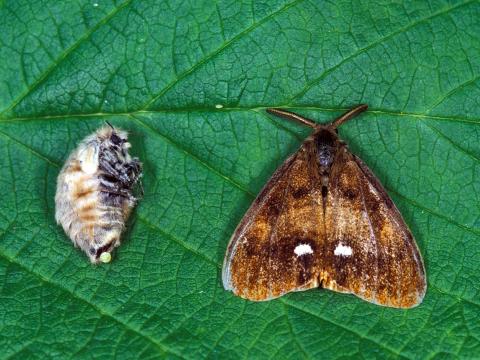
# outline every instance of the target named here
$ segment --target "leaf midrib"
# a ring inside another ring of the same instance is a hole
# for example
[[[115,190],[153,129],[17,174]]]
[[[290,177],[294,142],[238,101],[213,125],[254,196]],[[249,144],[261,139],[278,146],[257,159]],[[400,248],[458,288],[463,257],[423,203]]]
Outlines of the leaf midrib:
[[[271,104],[273,105],[268,105],[224,107],[220,109],[213,107],[200,106],[196,107],[166,108],[162,108],[154,110],[141,110],[129,112],[107,112],[85,113],[79,113],[52,115],[46,115],[36,116],[36,115],[21,117],[0,117],[0,123],[11,123],[25,121],[58,120],[62,120],[70,118],[91,118],[121,116],[134,116],[163,114],[167,113],[174,114],[179,114],[193,112],[204,113],[202,112],[215,113],[242,111],[250,111],[258,113],[263,113],[267,108],[276,107],[285,109],[326,112],[341,112],[349,110],[351,108],[339,108],[323,107],[312,105],[306,105],[292,106]],[[419,121],[422,119],[427,119],[474,125],[480,125],[480,118],[470,118],[458,116],[443,115],[413,112],[408,112],[377,108],[370,107],[364,114],[369,114],[401,117],[413,121]]]

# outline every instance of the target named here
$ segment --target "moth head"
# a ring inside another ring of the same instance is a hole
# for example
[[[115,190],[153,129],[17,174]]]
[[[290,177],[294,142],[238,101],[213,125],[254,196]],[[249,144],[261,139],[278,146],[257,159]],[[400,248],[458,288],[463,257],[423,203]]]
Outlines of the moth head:
[[[312,120],[292,112],[280,109],[270,108],[266,111],[274,115],[300,123],[314,129],[313,133],[307,140],[308,144],[313,142],[317,156],[317,160],[320,167],[327,168],[332,164],[339,145],[344,144],[339,140],[338,133],[338,127],[366,110],[369,107],[365,104],[361,104],[343,114],[335,119],[330,123],[326,125],[319,124]]]
[[[313,134],[315,138],[323,139],[323,141],[328,143],[332,145],[333,146],[338,139],[339,139],[338,134],[337,128],[333,128],[328,125],[318,125],[315,130]]]
[[[97,135],[102,144],[103,147],[108,149],[116,153],[121,158],[128,158],[128,149],[132,146],[128,141],[128,133],[121,129],[114,127],[109,123],[107,122],[108,125],[100,129],[97,133]]]

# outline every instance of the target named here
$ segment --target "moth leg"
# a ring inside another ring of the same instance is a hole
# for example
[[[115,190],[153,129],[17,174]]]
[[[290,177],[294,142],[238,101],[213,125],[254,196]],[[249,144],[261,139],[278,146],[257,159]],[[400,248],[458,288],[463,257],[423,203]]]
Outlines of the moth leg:
[[[127,163],[122,163],[113,161],[109,161],[109,156],[105,156],[100,159],[100,164],[103,170],[113,179],[122,183],[123,187],[129,189],[138,181],[141,171],[141,166],[139,160],[135,158],[131,161]]]
[[[107,157],[101,156],[99,162],[101,167],[103,171],[112,176],[112,177],[119,178],[122,176],[119,170],[116,169],[106,158]]]
[[[103,193],[115,195],[127,198],[128,198],[131,196],[126,192],[120,190],[118,191],[105,190],[100,191]]]
[[[141,171],[141,165],[138,159],[135,157],[132,161],[126,164],[127,170],[127,177],[126,184],[131,188],[136,183],[137,183],[140,177]],[[142,188],[142,196],[143,194],[143,186]]]

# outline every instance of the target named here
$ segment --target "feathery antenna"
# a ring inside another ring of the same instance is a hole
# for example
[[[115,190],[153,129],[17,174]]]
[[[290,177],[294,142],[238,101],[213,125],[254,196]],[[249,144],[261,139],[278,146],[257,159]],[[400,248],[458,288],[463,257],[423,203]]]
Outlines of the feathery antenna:
[[[275,108],[268,108],[266,111],[271,114],[275,115],[279,117],[294,121],[312,128],[316,128],[321,125],[316,123],[312,120],[292,112]],[[361,104],[343,114],[330,123],[328,126],[334,130],[339,126],[349,120],[368,109],[368,104]]]

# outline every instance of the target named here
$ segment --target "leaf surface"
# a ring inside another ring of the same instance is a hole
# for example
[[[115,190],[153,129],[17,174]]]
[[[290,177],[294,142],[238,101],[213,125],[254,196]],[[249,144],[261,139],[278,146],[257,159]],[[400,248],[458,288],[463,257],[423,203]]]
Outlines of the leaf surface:
[[[0,181],[3,193],[0,209],[0,346],[3,358],[90,357],[149,358],[350,358],[468,358],[480,353],[480,211],[480,145],[480,2],[428,1],[396,5],[389,1],[333,2],[297,1],[239,2],[68,1],[0,0]],[[370,111],[339,129],[341,135],[382,181],[413,231],[425,262],[429,287],[423,304],[411,310],[390,309],[369,304],[351,296],[321,290],[290,294],[278,300],[262,303],[247,302],[222,289],[220,269],[229,237],[258,192],[278,165],[297,148],[309,130],[266,115],[265,107],[285,107],[324,122],[357,103],[368,103]],[[130,131],[133,153],[143,160],[145,196],[136,210],[112,264],[93,267],[54,222],[55,179],[64,160],[80,140],[106,121]]]

